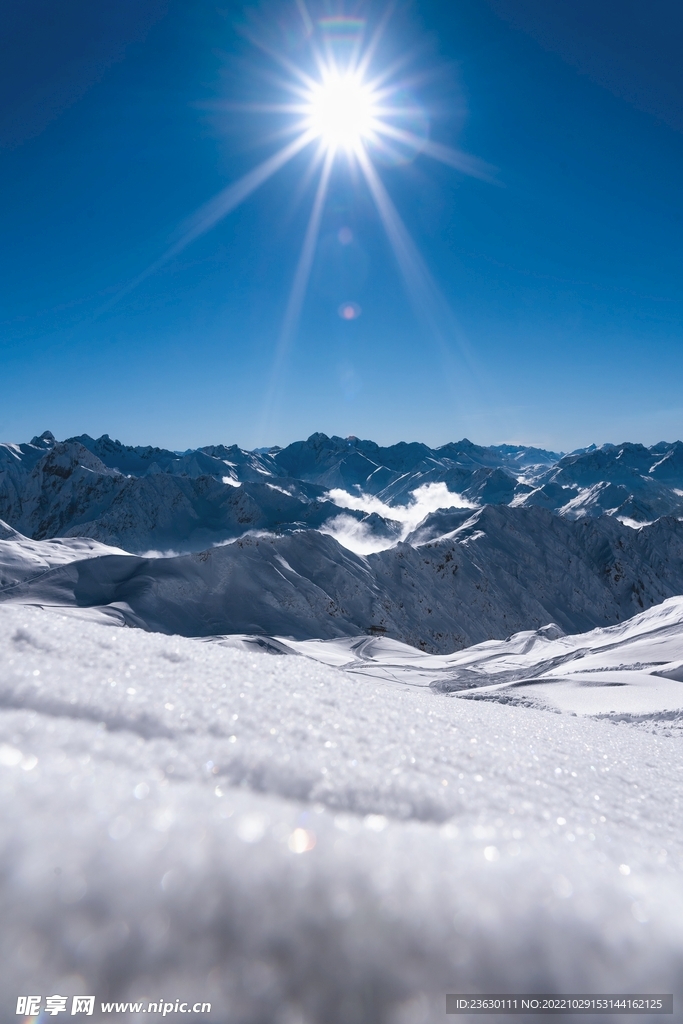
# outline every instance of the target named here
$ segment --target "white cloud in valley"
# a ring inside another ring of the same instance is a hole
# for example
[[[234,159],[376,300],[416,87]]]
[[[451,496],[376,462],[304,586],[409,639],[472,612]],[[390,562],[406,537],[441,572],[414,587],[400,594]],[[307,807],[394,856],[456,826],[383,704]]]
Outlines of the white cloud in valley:
[[[371,526],[343,513],[321,526],[321,532],[331,535],[341,544],[358,554],[365,555],[387,549],[406,538],[428,514],[439,509],[454,508],[478,508],[475,503],[456,492],[451,492],[444,482],[423,484],[411,492],[411,501],[404,505],[389,505],[376,496],[362,493],[353,494],[341,488],[331,489],[325,496],[340,507],[378,515],[399,525],[394,536],[373,534]]]

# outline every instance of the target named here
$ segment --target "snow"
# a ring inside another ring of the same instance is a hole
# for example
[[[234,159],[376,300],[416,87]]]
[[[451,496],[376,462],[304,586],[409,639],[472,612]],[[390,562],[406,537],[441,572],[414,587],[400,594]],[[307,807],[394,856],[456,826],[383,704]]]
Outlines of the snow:
[[[288,636],[300,640],[379,634],[433,653],[445,653],[555,621],[568,633],[612,625],[683,591],[683,523],[667,518],[633,531],[612,517],[571,521],[542,509],[487,506],[468,515],[468,509],[432,512],[408,542],[363,557],[318,530],[304,528],[284,536],[261,532],[190,555],[162,549],[139,556],[81,541],[33,541],[5,528],[7,539],[0,539],[0,576],[9,583],[0,587],[0,602],[76,606],[114,606],[130,625],[191,636],[242,633]],[[370,515],[365,521],[369,529],[384,529]],[[42,558],[47,568],[36,569],[36,557]],[[420,536],[433,538],[420,544]]]
[[[322,664],[310,657],[311,643],[287,658],[213,642],[119,627],[113,609],[45,609],[8,603],[0,605],[0,907],[2,912],[0,998],[4,1019],[13,1019],[17,993],[96,993],[99,999],[210,999],[210,1020],[226,1024],[424,1024],[443,1019],[445,992],[679,992],[683,955],[683,857],[680,808],[683,759],[681,739],[615,721],[605,677],[624,678],[641,715],[648,699],[637,676],[680,688],[682,606],[679,598],[608,630],[570,638],[551,628],[434,659],[383,638],[317,644],[342,664],[394,664],[395,679]],[[430,663],[438,674],[479,673],[479,687],[447,694],[408,677]],[[536,702],[502,704],[498,698],[542,665],[544,691]],[[599,681],[600,704],[562,704],[573,686],[582,692],[589,667]],[[674,707],[662,690],[656,701]]]
[[[273,638],[280,652],[290,651],[325,664],[342,667],[353,674],[409,686],[430,687],[438,692],[466,698],[493,700],[583,715],[600,716],[671,731],[683,726],[683,597],[673,598],[616,626],[567,637],[557,625],[549,624],[541,630],[520,632],[503,641],[491,640],[450,655],[429,655],[407,645],[383,637],[351,638],[323,641],[295,641],[285,638]],[[243,649],[253,647],[255,638],[245,636],[225,638],[219,642]]]
[[[106,554],[126,554],[123,550],[86,538],[55,539],[43,541],[34,541],[19,534],[0,520],[0,586],[6,592],[18,583],[33,579],[37,579],[50,569],[57,566],[66,565],[74,561]]]

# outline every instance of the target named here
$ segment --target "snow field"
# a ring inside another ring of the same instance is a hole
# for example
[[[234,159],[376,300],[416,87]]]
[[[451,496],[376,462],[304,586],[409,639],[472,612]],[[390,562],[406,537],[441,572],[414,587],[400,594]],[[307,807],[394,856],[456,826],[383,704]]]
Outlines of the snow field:
[[[11,1020],[18,993],[94,993],[100,999],[212,1001],[210,1020],[234,1024],[421,1024],[443,1020],[446,991],[678,992],[683,956],[683,894],[680,807],[683,755],[680,740],[605,721],[483,701],[464,700],[353,675],[302,657],[279,657],[106,624],[87,613],[9,605],[0,607],[0,909],[0,1005]]]
[[[349,673],[405,685],[426,687],[466,699],[492,700],[630,722],[652,731],[679,732],[683,725],[683,597],[674,597],[617,625],[567,637],[555,624],[515,634],[505,640],[491,640],[448,655],[430,655],[397,641],[381,637],[356,637],[322,641],[297,641],[285,638],[225,637],[218,642],[241,649],[253,649],[255,644],[275,645],[284,652],[292,651],[322,663],[342,667]]]

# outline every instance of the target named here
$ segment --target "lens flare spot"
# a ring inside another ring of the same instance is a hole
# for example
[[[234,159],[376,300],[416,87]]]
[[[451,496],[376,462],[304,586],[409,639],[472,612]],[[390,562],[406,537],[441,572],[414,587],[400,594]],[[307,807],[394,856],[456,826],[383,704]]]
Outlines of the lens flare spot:
[[[288,841],[289,850],[298,854],[307,852],[313,849],[316,844],[316,838],[314,832],[301,828],[297,828],[291,834]]]
[[[357,303],[351,302],[346,302],[341,305],[338,310],[338,314],[343,320],[350,321],[357,319],[361,314],[361,308]]]

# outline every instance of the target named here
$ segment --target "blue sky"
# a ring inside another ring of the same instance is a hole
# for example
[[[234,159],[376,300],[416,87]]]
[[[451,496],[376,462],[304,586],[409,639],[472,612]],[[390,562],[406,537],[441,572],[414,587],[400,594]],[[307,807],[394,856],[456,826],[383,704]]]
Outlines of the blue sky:
[[[0,304],[1,439],[25,440],[47,428],[60,437],[82,432],[177,448],[222,441],[247,447],[291,441],[319,430],[389,442],[418,439],[435,445],[466,436],[480,443],[520,442],[567,450],[593,442],[672,440],[683,435],[683,194],[683,73],[676,42],[683,28],[683,10],[677,2],[609,0],[420,0],[398,7],[376,56],[376,69],[410,51],[413,101],[422,105],[431,140],[462,149],[495,168],[492,182],[469,176],[419,154],[403,164],[378,164],[378,172],[431,276],[430,313],[414,305],[367,187],[342,159],[335,162],[300,319],[276,361],[283,320],[315,190],[307,175],[311,152],[301,153],[235,210],[129,291],[127,287],[173,245],[193,212],[283,144],[273,134],[286,120],[220,108],[220,104],[282,98],[282,89],[269,78],[277,66],[250,43],[243,29],[257,32],[302,67],[310,60],[296,0],[255,4],[130,0],[94,5],[87,0],[13,0],[0,54],[0,185],[2,189]],[[385,5],[317,3],[307,4],[313,23],[330,13],[361,16],[374,25]],[[337,310],[351,301],[362,314],[347,322]],[[351,244],[339,241],[343,227],[351,231]]]

